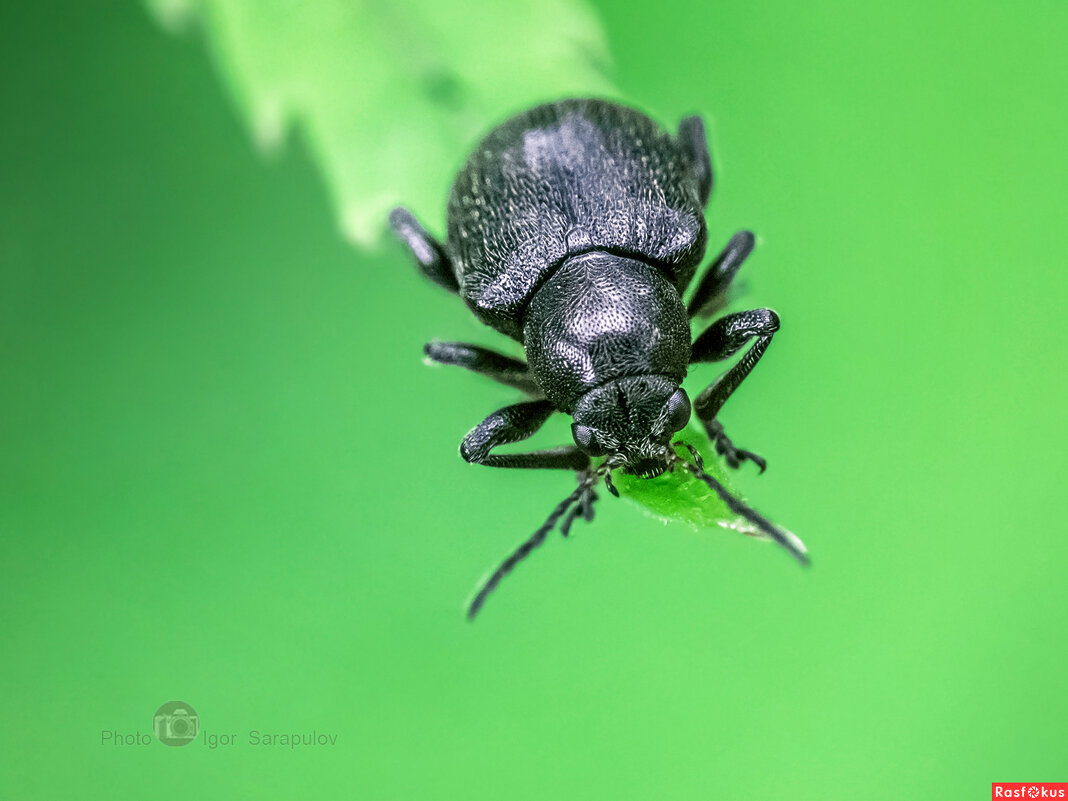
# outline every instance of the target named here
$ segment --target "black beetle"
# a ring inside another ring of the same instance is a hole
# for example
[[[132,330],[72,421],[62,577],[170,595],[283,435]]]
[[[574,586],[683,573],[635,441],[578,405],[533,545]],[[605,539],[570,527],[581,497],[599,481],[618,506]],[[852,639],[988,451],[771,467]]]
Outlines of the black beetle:
[[[714,180],[704,127],[700,117],[684,118],[674,136],[640,112],[602,99],[573,99],[539,106],[508,120],[489,133],[459,171],[448,202],[448,239],[441,244],[403,207],[390,215],[392,231],[409,247],[426,277],[458,295],[484,323],[523,344],[527,363],[468,343],[430,342],[424,353],[435,362],[461,366],[526,392],[533,398],[495,411],[465,437],[459,451],[468,462],[508,468],[562,468],[579,472],[579,487],[555,508],[543,525],[489,576],[468,608],[472,618],[501,579],[545,539],[562,516],[565,536],[576,515],[592,520],[595,483],[602,478],[612,493],[611,469],[651,478],[679,464],[714,490],[735,511],[806,563],[805,552],[773,524],[737,499],[703,470],[699,454],[688,446],[693,462],[680,458],[670,440],[691,418],[691,402],[681,386],[689,364],[725,360],[752,342],[740,361],[696,397],[692,409],[731,468],[749,459],[765,470],[763,458],[733,445],[716,418],[721,406],[761,359],[780,323],[770,308],[723,315],[692,341],[690,320],[723,309],[731,279],[755,245],[749,231],[738,232],[707,269],[687,305],[681,300],[706,249],[707,232],[703,212]],[[495,448],[531,437],[554,411],[572,415],[573,445],[529,453],[493,453]],[[606,457],[596,468],[590,458]]]

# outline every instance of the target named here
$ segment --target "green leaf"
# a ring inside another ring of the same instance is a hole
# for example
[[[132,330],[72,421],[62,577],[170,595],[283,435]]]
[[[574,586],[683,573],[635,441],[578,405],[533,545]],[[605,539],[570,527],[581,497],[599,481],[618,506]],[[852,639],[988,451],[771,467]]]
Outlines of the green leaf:
[[[622,497],[639,506],[648,513],[666,522],[682,522],[696,529],[722,527],[761,539],[771,539],[748,520],[734,514],[714,491],[684,470],[677,467],[674,471],[651,479],[644,479],[619,473],[613,475],[613,480]],[[682,432],[680,437],[695,447],[703,458],[705,471],[736,496],[721,458],[714,452],[705,433],[692,426]],[[798,537],[780,526],[780,530],[799,552],[806,553],[806,548]]]
[[[404,203],[439,230],[454,173],[479,136],[508,115],[541,102],[568,96],[619,96],[606,76],[607,46],[598,21],[582,0],[538,0],[534,2],[476,2],[459,9],[438,0],[409,0],[403,4],[369,0],[143,0],[165,28],[178,31],[194,23],[201,29],[223,78],[262,150],[275,152],[291,133],[298,133],[322,171],[332,195],[343,231],[356,243],[369,246],[380,238],[390,208]],[[620,475],[616,484],[625,497],[661,519],[682,521],[698,528],[721,526],[763,538],[753,525],[732,513],[715,492],[680,469],[650,481]],[[705,434],[694,431],[689,440],[700,444],[708,470],[720,483],[728,484],[720,458],[710,452]]]
[[[372,0],[144,0],[158,20],[173,31],[195,21],[202,30],[221,73],[261,149],[278,149],[290,131],[298,131],[321,169],[334,200],[343,231],[355,242],[367,246],[380,238],[390,207],[403,203],[422,215],[433,229],[440,229],[450,185],[462,158],[494,123],[535,103],[576,95],[617,96],[606,76],[607,47],[598,21],[582,0],[538,0],[534,2],[474,2],[461,7],[432,0],[397,3]]]

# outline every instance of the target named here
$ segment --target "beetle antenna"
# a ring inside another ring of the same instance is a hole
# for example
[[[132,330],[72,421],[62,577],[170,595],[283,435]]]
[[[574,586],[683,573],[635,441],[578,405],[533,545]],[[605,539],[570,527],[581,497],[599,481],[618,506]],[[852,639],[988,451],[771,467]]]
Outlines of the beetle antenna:
[[[568,538],[573,521],[580,515],[588,522],[592,522],[594,518],[594,509],[593,505],[597,498],[596,494],[592,492],[592,488],[604,475],[607,468],[603,465],[593,472],[585,471],[580,474],[580,490],[582,490],[579,500],[570,510],[560,526],[561,535]]]
[[[675,444],[684,445],[694,458],[694,462],[690,462],[672,453],[672,461],[680,464],[695,477],[714,490],[731,511],[747,520],[785,549],[804,566],[811,564],[804,547],[796,537],[789,536],[763,516],[734,496],[718,481],[698,466],[700,455],[691,444],[680,441]]]
[[[549,533],[571,505],[577,501],[588,486],[592,485],[592,480],[584,482],[566,498],[557,505],[540,528],[506,558],[483,584],[467,609],[467,618],[473,620],[489,595],[494,591],[502,579],[507,575],[534,550],[543,543]]]
[[[561,524],[560,529],[561,534],[565,537],[569,536],[571,526],[578,514],[582,512],[582,504],[574,504]]]
[[[585,473],[581,483],[582,489],[590,491],[589,495],[582,497],[577,505],[573,507],[561,525],[561,532],[565,537],[569,536],[570,528],[576,517],[580,515],[588,522],[592,522],[594,518],[594,503],[597,499],[597,495],[591,491],[599,480],[604,479],[607,489],[616,497],[620,496],[612,482],[611,475],[611,470],[619,466],[619,460],[610,458],[606,460],[594,471]]]

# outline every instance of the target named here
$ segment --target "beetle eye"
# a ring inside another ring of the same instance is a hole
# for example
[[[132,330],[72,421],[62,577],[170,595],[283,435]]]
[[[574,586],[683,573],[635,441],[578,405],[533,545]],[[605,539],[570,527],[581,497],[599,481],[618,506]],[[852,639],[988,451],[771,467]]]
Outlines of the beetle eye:
[[[689,420],[691,413],[691,404],[689,399],[684,390],[680,388],[671,396],[667,403],[667,421],[669,430],[673,432],[678,431],[685,427]]]
[[[588,426],[572,423],[572,430],[573,437],[576,443],[580,447],[590,455],[595,457],[604,455],[605,451],[594,435],[594,430]]]

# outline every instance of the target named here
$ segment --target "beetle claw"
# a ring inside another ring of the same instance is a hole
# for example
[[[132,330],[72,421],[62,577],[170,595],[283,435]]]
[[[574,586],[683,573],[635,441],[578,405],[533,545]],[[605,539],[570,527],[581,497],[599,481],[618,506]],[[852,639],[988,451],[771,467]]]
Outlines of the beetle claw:
[[[743,458],[751,461],[758,466],[760,474],[766,471],[767,464],[766,460],[762,457],[749,451],[742,450],[738,452],[742,454]]]
[[[759,469],[760,474],[766,471],[767,461],[762,457],[748,450],[737,448],[726,435],[721,426],[717,425],[715,429],[711,432],[715,448],[718,454],[722,456],[731,469],[738,469],[743,461],[752,461]]]

